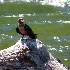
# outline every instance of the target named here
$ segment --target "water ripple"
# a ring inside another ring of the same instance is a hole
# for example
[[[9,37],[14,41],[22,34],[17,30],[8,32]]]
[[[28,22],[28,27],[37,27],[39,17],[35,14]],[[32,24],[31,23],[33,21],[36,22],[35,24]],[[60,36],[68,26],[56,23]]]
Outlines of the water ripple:
[[[58,36],[60,37],[55,36],[53,37],[47,38],[46,41],[51,40],[53,42],[67,42],[65,41],[70,42],[70,36]]]
[[[14,26],[7,24],[9,25],[4,25],[0,26],[0,30],[7,31],[8,30],[12,30]]]
[[[10,39],[8,38],[12,39],[13,37],[14,36],[10,36],[5,34],[1,34],[0,38],[1,36],[1,39]]]

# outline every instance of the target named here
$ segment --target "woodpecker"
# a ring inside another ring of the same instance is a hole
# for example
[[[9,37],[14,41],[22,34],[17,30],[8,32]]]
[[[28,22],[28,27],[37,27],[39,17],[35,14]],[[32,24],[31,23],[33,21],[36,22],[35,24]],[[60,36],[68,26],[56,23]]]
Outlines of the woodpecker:
[[[22,39],[24,36],[28,36],[32,39],[36,39],[37,38],[37,34],[35,34],[29,26],[25,23],[23,18],[19,18],[18,21],[18,26],[16,28],[16,32],[22,35]]]

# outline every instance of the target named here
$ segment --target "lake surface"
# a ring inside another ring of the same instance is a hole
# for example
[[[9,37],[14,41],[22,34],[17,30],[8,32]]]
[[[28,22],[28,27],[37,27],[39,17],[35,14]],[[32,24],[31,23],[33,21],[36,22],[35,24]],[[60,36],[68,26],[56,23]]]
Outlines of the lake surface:
[[[6,18],[4,17],[8,18],[12,17],[13,18],[24,17],[28,19],[26,22],[26,23],[35,24],[48,24],[46,23],[53,24],[58,24],[62,25],[66,23],[67,24],[69,24],[70,22],[70,12],[68,11],[70,11],[68,8],[66,12],[53,13],[43,14],[45,13],[39,14],[34,13],[32,14],[20,14],[16,15],[14,14],[15,15],[11,14],[13,15],[3,16],[5,15],[0,16],[0,18]],[[65,63],[63,64],[70,67],[70,45],[65,44],[67,45],[60,45],[66,42],[69,43],[70,43],[70,35],[68,36],[63,36],[65,35],[62,36],[55,36],[44,39],[39,39],[42,41],[46,43],[49,41],[50,41],[53,43],[51,44],[52,43],[48,44],[47,45],[47,49],[51,52],[53,56],[61,60],[63,62],[61,63]],[[16,26],[13,22],[12,24],[8,23],[6,24],[2,23],[0,26],[0,31],[2,31],[0,34],[0,47],[2,49],[4,48],[2,47],[1,46],[8,46],[4,44],[7,43],[7,44],[9,43],[11,44],[7,47],[14,45],[9,42],[17,42],[15,41],[19,40],[20,36],[21,37],[18,33],[18,36],[13,34],[10,35],[8,31],[9,31],[13,30]],[[9,20],[8,22],[10,22]],[[43,33],[45,33],[44,31]],[[52,44],[54,43],[56,44]]]

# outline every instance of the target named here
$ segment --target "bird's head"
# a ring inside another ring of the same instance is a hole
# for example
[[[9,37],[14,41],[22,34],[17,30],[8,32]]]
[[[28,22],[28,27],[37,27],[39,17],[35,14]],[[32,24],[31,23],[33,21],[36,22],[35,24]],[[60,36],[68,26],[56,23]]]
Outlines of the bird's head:
[[[19,24],[23,24],[24,20],[23,18],[19,18],[18,21]]]
[[[19,29],[23,29],[24,27],[23,28],[24,20],[23,18],[19,18],[18,21],[18,27]]]

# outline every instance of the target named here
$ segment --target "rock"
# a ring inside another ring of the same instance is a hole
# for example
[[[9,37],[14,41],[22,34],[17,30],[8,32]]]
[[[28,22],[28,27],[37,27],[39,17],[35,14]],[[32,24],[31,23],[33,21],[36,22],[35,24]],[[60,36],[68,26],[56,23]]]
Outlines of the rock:
[[[20,39],[16,44],[6,49],[0,51],[0,70],[68,70],[67,67],[63,66],[63,64],[59,63],[56,58],[53,57],[49,51],[48,52],[46,47],[40,40],[36,39],[23,39],[25,40]]]

